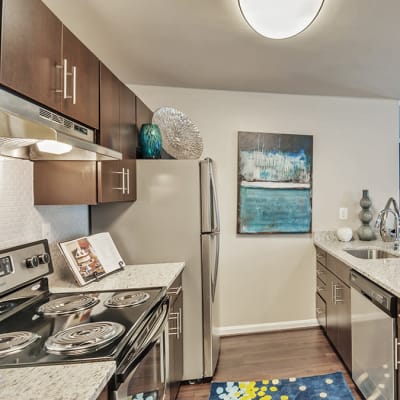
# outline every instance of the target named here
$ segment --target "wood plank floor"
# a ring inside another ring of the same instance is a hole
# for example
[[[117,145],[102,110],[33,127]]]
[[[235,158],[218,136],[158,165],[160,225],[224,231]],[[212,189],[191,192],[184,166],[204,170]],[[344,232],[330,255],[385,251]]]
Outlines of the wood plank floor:
[[[221,351],[218,365],[213,381],[242,380],[252,380],[295,377],[317,375],[339,371],[343,372],[356,400],[363,399],[357,392],[346,369],[319,328],[306,329],[247,335],[226,337],[221,339]],[[208,400],[210,384],[205,384],[182,385],[178,395],[178,400]]]

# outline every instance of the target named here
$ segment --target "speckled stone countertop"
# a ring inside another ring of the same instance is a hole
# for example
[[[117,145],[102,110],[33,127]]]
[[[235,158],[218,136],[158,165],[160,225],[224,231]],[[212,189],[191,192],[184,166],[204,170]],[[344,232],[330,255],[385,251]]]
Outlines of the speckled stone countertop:
[[[105,277],[96,282],[91,283],[82,287],[77,285],[69,271],[61,276],[53,274],[49,278],[50,290],[52,293],[71,292],[94,291],[124,289],[137,289],[149,287],[169,287],[184,268],[185,262],[179,262],[177,263],[143,264],[144,265],[128,265],[121,271],[116,272]]]
[[[111,361],[102,362],[34,367],[0,369],[0,400],[42,400],[46,399],[50,400],[96,400],[112,376],[115,370],[115,363]]]
[[[338,241],[333,233],[319,233],[314,235],[314,244],[351,267],[393,294],[400,298],[400,250],[394,251],[394,242],[384,242],[380,240],[370,241],[365,241],[353,240],[349,242],[342,242]],[[397,255],[399,258],[371,259],[361,259],[348,254],[343,250],[347,249],[367,248],[378,248]]]
[[[0,400],[41,400],[45,399],[58,400],[96,400],[116,369],[115,361],[101,362],[33,367],[0,369]],[[144,288],[149,287],[169,287],[184,268],[185,263],[174,263],[139,265],[127,265],[124,270],[110,275],[97,282],[81,287],[76,284],[69,270],[61,275],[53,275],[49,277],[50,289],[52,293],[69,292],[96,291],[107,290]]]

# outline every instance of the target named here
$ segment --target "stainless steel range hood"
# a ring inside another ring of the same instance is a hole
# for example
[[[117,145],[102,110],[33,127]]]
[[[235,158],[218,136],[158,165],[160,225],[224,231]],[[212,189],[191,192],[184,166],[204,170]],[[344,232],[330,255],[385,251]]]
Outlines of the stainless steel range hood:
[[[95,131],[68,119],[45,108],[37,105],[4,90],[0,88],[0,155],[10,157],[35,160],[116,160],[121,158],[123,154],[93,143]],[[61,146],[63,154],[56,154]],[[50,145],[51,148],[43,148],[45,144]]]

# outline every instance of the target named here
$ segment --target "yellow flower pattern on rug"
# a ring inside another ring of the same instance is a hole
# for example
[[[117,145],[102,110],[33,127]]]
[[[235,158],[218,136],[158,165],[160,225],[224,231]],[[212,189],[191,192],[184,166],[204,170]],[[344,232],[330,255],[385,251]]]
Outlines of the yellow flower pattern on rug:
[[[210,400],[319,400],[323,399],[334,400],[354,400],[341,372],[337,372],[332,374],[323,375],[299,378],[277,379],[256,381],[214,382],[211,385]]]

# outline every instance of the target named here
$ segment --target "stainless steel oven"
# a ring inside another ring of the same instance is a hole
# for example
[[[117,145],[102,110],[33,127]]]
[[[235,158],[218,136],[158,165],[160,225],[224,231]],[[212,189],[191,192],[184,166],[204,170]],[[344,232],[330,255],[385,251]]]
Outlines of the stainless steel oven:
[[[130,345],[130,350],[118,366],[114,379],[110,385],[111,399],[116,400],[164,400],[167,390],[166,367],[166,336],[169,307],[168,299],[165,299],[163,303],[143,322],[137,333],[132,339]]]
[[[116,371],[109,382],[108,389],[109,398],[116,400],[164,400],[167,391],[166,356],[166,337],[169,309],[169,300],[166,294],[166,288],[152,288],[73,293],[63,293],[53,294],[49,292],[46,275],[52,272],[52,264],[47,241],[44,240],[0,251],[0,368],[35,366],[41,365],[109,361],[116,361]]]

